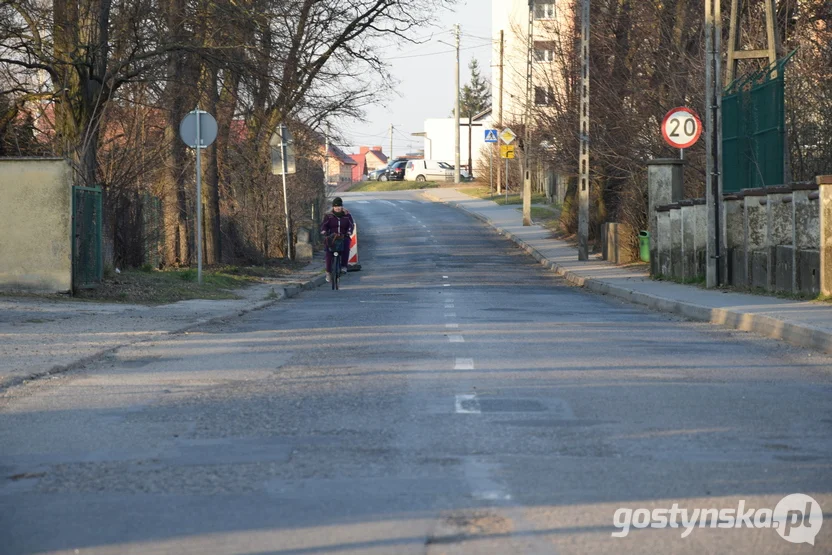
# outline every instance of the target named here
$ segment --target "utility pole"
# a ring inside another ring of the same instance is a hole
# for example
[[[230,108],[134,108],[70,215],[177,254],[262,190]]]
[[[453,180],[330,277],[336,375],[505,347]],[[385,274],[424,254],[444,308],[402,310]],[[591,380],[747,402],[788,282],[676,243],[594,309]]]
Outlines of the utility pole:
[[[392,123],[391,122],[389,130],[390,151],[390,153],[389,157],[391,161],[393,158],[393,133],[394,127]]]
[[[502,132],[503,118],[503,84],[504,48],[504,31],[500,29],[499,72],[499,104],[497,129],[498,135]],[[501,194],[501,165],[497,164],[497,194]],[[499,149],[499,140],[495,148]]]
[[[468,170],[469,174],[473,179],[474,171],[473,173],[472,152],[472,132],[473,122],[471,114],[469,112],[468,123]]]
[[[532,92],[533,88],[533,37],[534,15],[534,0],[529,0],[528,5],[529,9],[528,18],[527,45],[527,64],[526,87],[525,124],[525,134],[523,158],[524,173],[523,198],[522,210],[523,218],[523,226],[531,226],[531,165],[530,161],[532,148],[531,131],[532,122],[531,119],[531,106],[533,98]]]
[[[580,142],[579,171],[580,175],[578,187],[579,208],[578,213],[578,256],[580,261],[588,261],[589,197],[590,177],[589,154],[590,121],[589,116],[589,93],[590,81],[589,77],[590,15],[590,0],[582,0],[581,63],[580,122]]]
[[[723,282],[726,264],[723,258],[725,243],[721,220],[723,204],[721,118],[722,81],[721,68],[721,43],[722,35],[721,0],[705,0],[705,27],[706,55],[705,64],[706,92],[705,97],[706,107],[706,194],[707,216],[706,273],[706,288],[717,287]]]
[[[454,152],[455,156],[454,175],[454,183],[460,184],[460,93],[460,86],[459,82],[460,76],[460,25],[455,23],[454,28],[456,52],[455,75],[455,108],[454,112],[455,122],[455,147]]]
[[[288,129],[285,124],[280,124],[280,130],[281,142],[282,174],[284,205],[286,227],[287,241],[285,258],[292,260],[292,255],[291,250],[292,244],[291,227],[289,215],[287,188],[287,173],[289,172],[288,165],[288,144],[289,140]]]
[[[779,39],[776,32],[775,19],[775,0],[763,0],[765,9],[767,45],[765,49],[741,49],[739,42],[741,33],[738,0],[732,0],[729,30],[729,40],[727,52],[727,80],[729,84],[736,78],[739,60],[767,59],[770,67],[776,63],[780,48]],[[776,72],[772,75],[776,77]]]
[[[472,157],[472,127],[476,126],[480,126],[484,125],[480,123],[474,124],[471,116],[469,114],[468,118],[468,122],[464,124],[460,123],[459,126],[468,126],[468,166],[470,175],[473,176]]]

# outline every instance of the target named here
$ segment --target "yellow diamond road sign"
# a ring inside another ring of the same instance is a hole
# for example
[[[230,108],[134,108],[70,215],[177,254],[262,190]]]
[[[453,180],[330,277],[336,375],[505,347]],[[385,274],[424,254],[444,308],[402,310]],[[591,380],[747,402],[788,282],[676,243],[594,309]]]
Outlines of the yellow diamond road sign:
[[[505,128],[500,134],[500,138],[503,142],[503,143],[507,145],[513,142],[516,137],[515,133],[509,128]]]
[[[515,149],[514,145],[500,145],[501,155],[502,158],[511,159],[515,159]]]

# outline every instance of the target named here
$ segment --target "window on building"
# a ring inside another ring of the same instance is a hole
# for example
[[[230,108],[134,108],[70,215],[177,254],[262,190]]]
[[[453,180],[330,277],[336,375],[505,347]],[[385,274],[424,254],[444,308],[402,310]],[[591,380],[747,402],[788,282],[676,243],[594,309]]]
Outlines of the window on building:
[[[548,106],[554,104],[554,92],[552,86],[535,86],[535,104],[542,106]]]
[[[534,46],[534,51],[535,61],[542,62],[552,62],[554,59],[554,44],[550,42],[535,41]]]
[[[554,19],[555,15],[555,2],[535,2],[534,9],[534,17],[536,20],[549,19]]]

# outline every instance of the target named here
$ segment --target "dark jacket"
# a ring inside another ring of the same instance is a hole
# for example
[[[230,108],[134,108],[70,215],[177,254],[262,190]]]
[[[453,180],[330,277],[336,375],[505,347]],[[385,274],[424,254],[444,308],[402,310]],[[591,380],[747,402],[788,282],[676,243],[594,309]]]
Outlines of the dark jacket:
[[[354,229],[354,221],[351,215],[347,210],[343,210],[341,215],[331,212],[326,213],[321,224],[320,229],[321,233],[325,235],[338,234],[344,236],[348,236],[352,234]]]

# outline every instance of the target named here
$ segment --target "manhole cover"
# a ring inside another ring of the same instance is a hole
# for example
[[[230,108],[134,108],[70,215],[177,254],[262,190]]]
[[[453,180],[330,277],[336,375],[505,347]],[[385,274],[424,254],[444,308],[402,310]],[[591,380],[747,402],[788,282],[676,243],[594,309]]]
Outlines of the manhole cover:
[[[547,410],[541,402],[527,399],[489,399],[479,398],[479,404],[481,412],[539,412]]]

